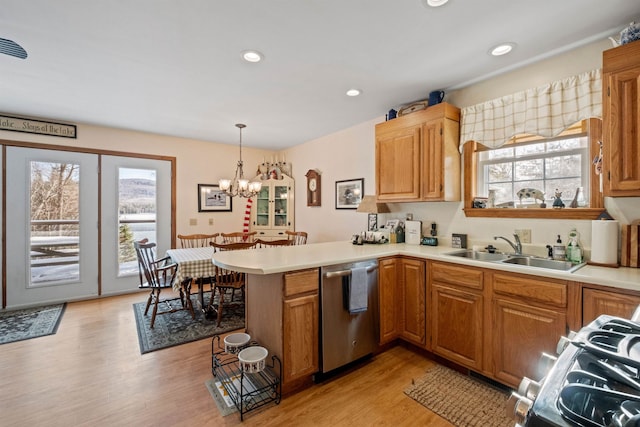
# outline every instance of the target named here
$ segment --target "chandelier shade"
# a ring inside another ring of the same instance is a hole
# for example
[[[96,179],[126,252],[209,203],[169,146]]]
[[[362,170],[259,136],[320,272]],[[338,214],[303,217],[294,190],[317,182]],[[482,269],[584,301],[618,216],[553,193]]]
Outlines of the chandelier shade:
[[[255,196],[261,189],[262,183],[257,181],[251,182],[247,179],[244,178],[242,154],[242,129],[247,126],[244,124],[238,124],[234,125],[240,130],[240,143],[239,160],[236,169],[234,179],[219,179],[219,189],[229,196],[232,197],[238,196],[244,198],[250,198]]]

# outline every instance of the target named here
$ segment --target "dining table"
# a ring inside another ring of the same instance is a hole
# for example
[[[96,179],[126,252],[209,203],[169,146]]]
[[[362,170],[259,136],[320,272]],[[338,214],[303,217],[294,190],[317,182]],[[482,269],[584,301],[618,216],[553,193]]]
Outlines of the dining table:
[[[212,262],[212,256],[216,248],[210,247],[199,247],[197,248],[188,248],[170,249],[166,251],[166,255],[170,257],[172,261],[178,265],[176,280],[173,285],[175,290],[180,290],[180,284],[189,279],[194,280],[197,284],[199,279],[212,278],[215,276],[215,266]],[[204,292],[202,283],[200,283],[198,293],[199,302],[202,310],[206,312],[207,306],[204,302]]]

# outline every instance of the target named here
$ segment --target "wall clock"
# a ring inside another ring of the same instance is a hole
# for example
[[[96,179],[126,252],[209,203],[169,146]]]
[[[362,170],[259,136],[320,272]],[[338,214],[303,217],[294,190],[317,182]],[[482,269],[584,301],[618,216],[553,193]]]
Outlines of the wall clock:
[[[321,206],[321,175],[317,169],[311,169],[306,173],[307,181],[307,206]]]

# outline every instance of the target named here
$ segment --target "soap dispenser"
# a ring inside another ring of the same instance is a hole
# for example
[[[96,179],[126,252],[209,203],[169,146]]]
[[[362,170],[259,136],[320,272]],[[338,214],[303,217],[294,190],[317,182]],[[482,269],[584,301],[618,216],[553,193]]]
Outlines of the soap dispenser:
[[[569,242],[567,248],[567,259],[574,264],[578,264],[582,262],[582,250],[579,241],[579,234],[574,227],[569,234]]]
[[[553,259],[556,260],[562,260],[564,261],[566,257],[566,251],[565,247],[562,242],[560,235],[557,235],[557,239],[556,243],[553,247]]]

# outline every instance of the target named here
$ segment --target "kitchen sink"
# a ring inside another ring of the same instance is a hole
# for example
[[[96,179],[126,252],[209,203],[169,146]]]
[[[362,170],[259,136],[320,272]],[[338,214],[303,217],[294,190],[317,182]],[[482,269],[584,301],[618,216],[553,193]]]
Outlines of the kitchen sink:
[[[520,256],[512,256],[501,261],[502,263],[520,265],[541,268],[572,272],[583,266],[585,264],[574,264],[568,261],[555,260],[543,258]]]
[[[458,251],[445,254],[447,255],[461,257],[471,259],[483,261],[497,261],[506,260],[509,256],[503,253],[492,253],[479,251],[469,250],[462,251]]]
[[[567,261],[555,260],[526,255],[520,255],[500,253],[492,253],[480,251],[468,250],[463,250],[446,253],[445,255],[495,263],[501,263],[555,270],[569,272],[574,272],[580,268],[585,264],[574,264]]]

